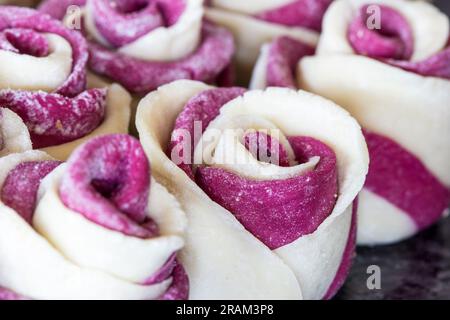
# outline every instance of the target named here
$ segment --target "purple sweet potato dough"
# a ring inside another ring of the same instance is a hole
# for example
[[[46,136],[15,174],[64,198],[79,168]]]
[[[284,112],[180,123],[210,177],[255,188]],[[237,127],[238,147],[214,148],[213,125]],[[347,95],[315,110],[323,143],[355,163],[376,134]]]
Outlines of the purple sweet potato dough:
[[[334,152],[324,144],[312,138],[304,137],[292,137],[288,139],[298,160],[320,155],[321,160],[314,170],[291,179],[263,181],[244,178],[220,168],[208,167],[198,167],[196,174],[196,182],[213,200],[234,214],[245,228],[271,249],[276,249],[293,242],[302,236],[313,233],[317,228],[331,213],[334,207],[338,191],[336,164],[336,158]]]
[[[176,260],[175,262],[176,264],[173,271],[172,276],[173,280],[172,284],[166,292],[160,298],[160,300],[187,300],[189,296],[189,279],[187,274],[183,266]]]
[[[106,76],[120,83],[129,90],[135,93],[145,93],[153,90],[164,84],[181,79],[188,79],[201,81],[211,83],[230,65],[235,49],[233,37],[230,32],[223,28],[219,27],[205,21],[202,28],[202,42],[195,52],[180,60],[172,62],[158,62],[146,61],[130,57],[97,44],[92,43],[90,47],[90,67],[96,72]]]
[[[159,0],[155,1],[149,0],[128,0],[126,1],[92,0],[92,13],[95,18],[95,24],[98,31],[107,42],[114,47],[121,47],[145,35],[159,27],[167,27],[173,25],[178,19],[185,8],[185,0]]]
[[[316,49],[302,42],[286,36],[282,36],[274,40],[270,45],[267,67],[266,78],[267,86],[284,87],[295,89],[297,88],[297,83],[295,75],[296,66],[301,58],[308,55],[313,55]]]
[[[41,161],[23,162],[10,171],[2,187],[0,197],[2,202],[9,207],[15,210],[27,223],[31,224],[34,212],[36,206],[37,194],[41,181],[58,166],[62,163],[58,161],[47,160],[49,161]]]
[[[150,165],[138,140],[128,135],[117,134],[98,137],[91,140],[76,150],[67,163],[67,170],[62,180],[60,188],[60,196],[64,204],[70,209],[79,213],[89,220],[111,230],[121,232],[126,235],[142,238],[151,238],[158,234],[156,223],[150,223],[147,214],[147,209],[150,186]]]
[[[56,19],[61,20],[65,17],[67,13],[67,9],[71,6],[85,7],[87,0],[43,0],[38,7],[38,10],[43,13],[45,13]]]
[[[349,25],[347,37],[352,47],[356,53],[376,59],[386,63],[423,76],[427,76],[450,79],[450,40],[443,50],[422,61],[410,61],[414,51],[414,39],[412,30],[408,21],[396,10],[385,5],[376,4],[381,10],[381,30],[369,30],[366,22],[368,18],[367,9],[368,5],[363,6],[358,14]]]
[[[54,145],[57,145],[78,139],[95,130],[103,121],[105,114],[107,89],[91,89],[83,92],[73,98],[68,98],[59,94],[49,94],[42,91],[36,92],[16,90],[0,90],[0,105],[6,106],[20,116],[29,129],[34,148],[42,148]]]
[[[370,5],[365,5],[360,10],[359,15],[350,23],[348,31],[348,39],[355,51],[359,54],[378,59],[388,58],[400,60],[408,60],[412,57],[414,49],[414,40],[411,28],[407,20],[396,10],[384,5],[378,5],[381,11],[380,14],[381,21],[380,30],[375,29],[371,30],[367,27],[367,23],[369,16],[367,9]]]
[[[365,188],[387,200],[409,215],[411,219],[415,222],[419,230],[429,227],[441,218],[444,211],[450,205],[450,190],[439,181],[424,165],[417,157],[389,138],[380,135],[366,130],[364,133],[368,146],[371,161],[368,175],[366,181]]]
[[[90,133],[100,125],[104,118],[106,101],[106,89],[96,89],[86,91],[86,69],[88,57],[88,51],[87,44],[82,35],[66,28],[58,21],[45,14],[31,9],[3,6],[0,9],[0,50],[4,50],[41,57],[47,56],[50,52],[49,44],[43,33],[49,33],[59,35],[68,41],[72,48],[73,56],[72,72],[62,85],[52,93],[5,89],[0,91],[0,104],[11,109],[21,116],[30,131],[33,143],[35,148],[48,147],[75,140]]]
[[[294,27],[302,27],[321,32],[322,20],[324,15],[332,0],[294,0],[294,1],[278,8],[266,11],[256,15],[256,18],[269,22]]]
[[[234,87],[235,88],[225,88],[206,90],[193,97],[188,101],[183,110],[176,119],[170,144],[168,150],[169,157],[173,160],[171,155],[174,150],[180,151],[176,156],[180,159],[184,159],[183,153],[186,147],[190,146],[190,163],[181,163],[177,165],[194,181],[194,177],[192,167],[195,146],[196,146],[200,137],[196,137],[195,130],[195,122],[201,123],[202,135],[207,128],[210,122],[214,120],[219,115],[221,107],[230,101],[245,93],[246,89]],[[183,141],[183,136],[177,133],[189,132],[191,141]]]

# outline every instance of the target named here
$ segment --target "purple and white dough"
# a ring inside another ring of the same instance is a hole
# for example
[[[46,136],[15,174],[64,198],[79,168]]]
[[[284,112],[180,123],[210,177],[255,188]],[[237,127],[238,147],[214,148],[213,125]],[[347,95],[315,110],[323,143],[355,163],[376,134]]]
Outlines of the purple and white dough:
[[[299,61],[304,57],[315,54],[315,48],[298,40],[285,36],[281,36],[266,44],[261,47],[261,52],[253,71],[249,87],[252,89],[264,89],[268,87],[284,87],[294,89],[297,87],[297,81],[296,72]]]
[[[180,79],[189,79],[224,85],[228,85],[233,81],[231,61],[235,50],[232,34],[225,29],[204,20],[203,0],[134,0],[130,1],[118,0],[113,1],[105,0],[46,0],[40,7],[40,11],[47,13],[72,25],[74,21],[80,21],[85,34],[90,39],[89,48],[90,53],[89,66],[97,74],[118,82],[134,94],[145,94],[164,84]],[[75,12],[69,10],[72,4],[83,8]]]
[[[21,119],[15,113],[8,109],[4,108],[0,108],[0,157],[2,157],[12,153],[18,153],[33,149],[29,133],[27,128]]]
[[[371,158],[371,164],[365,187],[360,196],[360,203],[358,231],[358,243],[366,245],[387,244],[405,239],[430,226],[447,214],[450,201],[450,107],[450,38],[448,17],[429,3],[399,0],[387,1],[338,0],[332,4],[324,19],[322,38],[317,49],[317,56],[302,59],[298,67],[299,87],[331,99],[345,108],[359,121],[364,129]],[[381,30],[369,30],[365,22],[373,18],[378,11]]]
[[[86,70],[88,51],[86,42],[80,34],[65,28],[61,22],[32,9],[5,6],[0,8],[0,105],[11,110],[21,117],[29,130],[34,149],[41,149],[58,159],[65,160],[73,149],[87,139],[100,134],[128,132],[130,95],[121,87],[116,85],[88,89]]]
[[[333,297],[345,279],[354,253],[356,214],[355,200],[364,183],[368,167],[368,154],[361,128],[349,114],[331,102],[311,94],[283,88],[271,88],[265,91],[249,91],[239,88],[216,89],[199,82],[183,80],[163,86],[143,99],[138,107],[137,126],[143,146],[152,163],[153,171],[179,199],[188,216],[186,243],[180,258],[190,279],[190,299],[320,299]],[[268,149],[280,161],[269,164],[259,151]],[[232,159],[246,159],[245,164]]]
[[[183,235],[186,227],[186,217],[179,204],[171,194],[151,177],[150,165],[138,140],[126,135],[106,135],[91,140],[77,149],[65,165],[38,151],[30,151],[1,158],[0,187],[0,299],[186,299],[189,291],[189,280],[176,254],[184,245]]]
[[[318,41],[323,15],[332,1],[328,0],[248,0],[244,1],[224,0],[212,0],[207,2],[208,6],[206,17],[213,21],[228,28],[234,34],[237,44],[236,58],[239,81],[246,84],[248,82],[262,46],[278,37],[287,36],[314,48]]]

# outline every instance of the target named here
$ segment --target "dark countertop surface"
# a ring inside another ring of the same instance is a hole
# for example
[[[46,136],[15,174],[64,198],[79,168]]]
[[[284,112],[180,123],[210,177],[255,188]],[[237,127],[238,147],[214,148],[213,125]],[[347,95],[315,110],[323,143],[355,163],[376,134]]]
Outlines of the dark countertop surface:
[[[410,240],[394,245],[370,248],[366,247],[358,248],[356,257],[348,280],[337,296],[337,300],[363,299],[450,299],[450,218],[447,218],[437,225],[423,232]],[[371,274],[367,274],[367,268],[372,265],[380,266],[381,289],[369,290],[367,286],[367,281]]]

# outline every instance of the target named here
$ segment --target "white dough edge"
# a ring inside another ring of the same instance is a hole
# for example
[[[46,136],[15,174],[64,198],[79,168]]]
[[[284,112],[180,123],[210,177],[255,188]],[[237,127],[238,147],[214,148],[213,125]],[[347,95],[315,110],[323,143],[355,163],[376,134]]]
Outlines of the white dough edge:
[[[138,59],[149,61],[175,61],[185,57],[192,53],[198,46],[201,40],[201,32],[203,13],[203,0],[187,0],[186,8],[176,23],[169,27],[159,27],[132,42],[117,49],[119,53]],[[88,2],[85,8],[85,25],[90,35],[94,37],[98,42],[108,46],[107,42],[100,34],[95,25],[95,18]]]
[[[137,126],[143,146],[151,160],[155,174],[181,202],[187,214],[189,225],[185,248],[182,252],[182,261],[188,273],[191,284],[190,299],[321,299],[327,291],[337,272],[348,237],[350,227],[352,203],[363,185],[368,168],[368,152],[360,127],[348,113],[325,99],[307,93],[278,88],[269,88],[266,92],[254,91],[247,93],[244,98],[236,98],[221,109],[224,114],[237,112],[264,115],[279,126],[286,135],[303,135],[315,137],[334,149],[337,155],[341,189],[334,211],[315,232],[273,252],[243,228],[230,212],[215,203],[163,153],[171,136],[171,129],[178,114],[191,97],[211,87],[198,82],[183,80],[163,86],[143,99],[138,107]],[[298,112],[307,107],[307,112],[301,118],[292,116],[294,105]],[[273,108],[274,97],[282,98],[285,103]],[[265,94],[271,98],[261,99]]]
[[[12,111],[6,108],[0,108],[0,137],[4,145],[0,146],[0,157],[2,157],[12,153],[18,153],[33,149],[28,129],[27,128],[20,117]]]
[[[29,225],[13,210],[0,201],[0,285],[21,295],[35,299],[46,300],[62,299],[77,300],[83,299],[94,300],[155,299],[165,292],[172,282],[171,278],[161,283],[150,286],[142,286],[94,268],[81,267],[66,257],[67,252],[63,253],[59,252],[53,244]],[[155,198],[165,200],[165,204],[159,209],[155,209],[153,204],[149,207],[151,214],[160,225],[162,233],[173,233],[172,238],[182,245],[181,235],[186,227],[186,219],[178,203],[173,196],[169,194],[165,188],[152,180],[154,188],[149,197],[151,203],[155,203]],[[63,164],[43,180],[39,193],[39,199],[45,203],[38,204],[35,220],[42,226],[42,219],[56,217],[45,217],[45,214],[53,210],[48,210],[47,203],[51,206],[54,195],[54,184],[66,168]],[[34,150],[18,154],[12,154],[0,159],[0,190],[10,171],[22,162],[54,160],[43,152]],[[104,236],[103,241],[91,243],[85,249],[91,246],[98,247],[108,241],[115,241],[117,245],[124,246],[142,252],[143,247],[133,239],[124,239],[114,231],[102,230],[95,230],[98,236]],[[66,216],[67,220],[58,226],[71,234],[76,231],[69,228],[78,226],[69,219],[76,220],[75,216],[67,217],[71,213],[58,211],[50,215],[58,213]],[[116,246],[112,252],[122,254],[122,258],[134,258],[135,262],[144,258],[138,258],[136,252],[122,252]],[[123,268],[141,268],[130,263],[126,260],[121,262]],[[83,230],[83,237],[77,237],[77,241],[83,240],[84,235],[93,235],[87,230]],[[72,222],[68,227],[63,225],[68,221]],[[96,252],[105,258],[106,253]],[[90,250],[83,250],[89,255]]]
[[[70,75],[73,61],[72,56],[72,48],[69,42],[59,35],[48,33],[43,33],[48,42],[49,48],[49,55],[44,57],[36,57],[29,55],[4,50],[0,50],[0,88],[6,89],[36,91],[41,90],[48,92],[54,91],[63,84]]]

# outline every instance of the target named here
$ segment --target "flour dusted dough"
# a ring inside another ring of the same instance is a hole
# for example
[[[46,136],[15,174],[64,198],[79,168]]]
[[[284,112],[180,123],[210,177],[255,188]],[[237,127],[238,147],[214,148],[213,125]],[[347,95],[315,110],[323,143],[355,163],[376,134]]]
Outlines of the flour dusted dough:
[[[138,108],[137,125],[143,145],[152,163],[153,172],[179,199],[187,213],[189,224],[185,248],[182,252],[182,261],[189,275],[191,287],[190,299],[233,299],[319,299],[324,296],[336,273],[348,238],[353,200],[363,186],[368,167],[368,152],[359,126],[349,114],[329,101],[305,92],[297,92],[279,88],[271,88],[266,91],[253,91],[231,101],[222,108],[219,117],[238,116],[260,116],[276,124],[286,136],[311,136],[325,143],[335,151],[338,161],[340,193],[334,211],[315,232],[277,250],[271,251],[243,228],[231,213],[215,203],[181,170],[165,154],[174,122],[188,100],[195,95],[211,87],[197,82],[182,80],[163,86],[143,99]]]
[[[201,30],[203,14],[203,0],[188,0],[186,8],[176,23],[169,27],[160,27],[152,31],[138,39],[118,49],[119,52],[128,56],[149,61],[171,61],[178,60],[190,54],[197,48],[201,38]],[[95,25],[93,11],[89,4],[85,7],[85,24],[89,33],[100,43],[107,45],[107,42],[98,31]]]
[[[162,283],[149,286],[135,284],[136,280],[142,281],[154,271],[157,264],[164,263],[169,251],[180,248],[183,244],[181,235],[186,225],[186,220],[175,198],[168,193],[166,189],[153,180],[149,202],[157,198],[166,200],[162,209],[167,213],[167,219],[159,212],[154,213],[150,206],[150,216],[160,216],[157,220],[161,225],[162,236],[156,238],[145,240],[125,236],[120,233],[102,228],[64,207],[59,199],[57,188],[66,166],[61,165],[43,180],[39,193],[39,202],[33,221],[35,229],[30,226],[13,210],[0,202],[0,284],[5,287],[19,294],[36,299],[155,299],[167,290],[172,280],[168,279]],[[0,159],[0,189],[9,172],[22,162],[52,160],[49,156],[39,151],[28,151],[21,154],[15,154]],[[174,221],[178,221],[172,226],[168,226]]]
[[[104,120],[99,127],[85,137],[60,145],[45,148],[41,149],[55,158],[63,161],[67,159],[75,148],[80,145],[96,136],[115,133],[128,133],[129,123],[131,115],[131,96],[124,88],[117,84],[113,84],[108,88],[108,92],[106,104],[105,116]],[[98,78],[96,80],[98,85]]]

